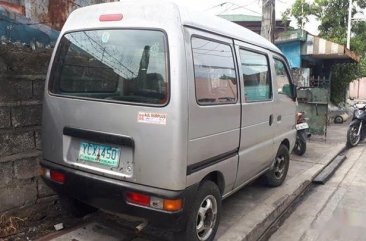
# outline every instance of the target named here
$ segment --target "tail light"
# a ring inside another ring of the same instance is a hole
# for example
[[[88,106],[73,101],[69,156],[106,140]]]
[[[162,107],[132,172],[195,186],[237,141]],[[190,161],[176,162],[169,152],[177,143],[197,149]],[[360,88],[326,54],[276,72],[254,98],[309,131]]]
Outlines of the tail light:
[[[138,193],[134,192],[128,192],[126,195],[127,202],[135,205],[147,207],[155,209],[162,210],[170,212],[175,212],[180,210],[183,208],[183,204],[182,199],[165,199]]]
[[[40,176],[44,177],[45,178],[61,184],[64,184],[65,180],[65,176],[64,173],[57,171],[48,169],[48,168],[41,167],[40,172]]]
[[[59,183],[63,184],[65,180],[65,175],[63,173],[56,171],[51,170],[50,172],[50,176],[51,180],[52,180]]]
[[[133,192],[129,192],[131,193],[127,193],[127,201],[131,203],[138,204],[136,205],[149,206],[150,204],[150,197],[146,195],[141,194]]]

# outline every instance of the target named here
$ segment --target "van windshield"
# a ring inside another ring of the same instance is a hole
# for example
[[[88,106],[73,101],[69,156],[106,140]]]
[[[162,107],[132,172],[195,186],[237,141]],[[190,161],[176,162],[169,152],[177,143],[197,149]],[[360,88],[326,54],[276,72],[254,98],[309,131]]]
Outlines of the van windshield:
[[[49,88],[52,93],[75,97],[98,99],[127,102],[133,102],[158,105],[164,105],[168,102],[167,46],[165,34],[161,31],[145,30],[93,30],[68,33],[63,36],[60,42],[55,59],[53,64]]]

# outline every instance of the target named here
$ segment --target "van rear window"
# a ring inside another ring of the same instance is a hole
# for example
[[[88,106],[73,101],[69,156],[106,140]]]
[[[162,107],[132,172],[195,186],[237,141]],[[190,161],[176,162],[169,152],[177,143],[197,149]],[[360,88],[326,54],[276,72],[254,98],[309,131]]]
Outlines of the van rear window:
[[[168,77],[167,44],[165,35],[162,31],[146,30],[93,30],[68,33],[63,36],[59,45],[52,69],[49,87],[51,93],[73,97],[88,98],[103,100],[140,103],[144,104],[163,105],[167,103],[169,86]]]

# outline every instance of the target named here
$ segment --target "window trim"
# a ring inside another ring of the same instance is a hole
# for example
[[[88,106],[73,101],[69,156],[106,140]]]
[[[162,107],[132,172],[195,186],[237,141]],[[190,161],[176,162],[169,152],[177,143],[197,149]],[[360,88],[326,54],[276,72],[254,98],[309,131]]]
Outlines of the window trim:
[[[192,56],[192,62],[194,82],[195,98],[197,105],[202,106],[211,106],[230,105],[237,104],[239,99],[239,90],[238,88],[240,79],[238,79],[238,72],[237,67],[235,63],[235,50],[233,45],[227,42],[208,37],[197,34],[192,34],[190,38],[190,44]],[[195,66],[193,49],[192,40],[194,38],[196,38],[222,44],[228,46],[229,46],[230,50],[231,50],[233,63],[235,75],[236,83],[236,98],[235,102],[221,103],[216,103],[210,104],[212,103],[203,104],[198,102],[197,94]]]
[[[124,28],[118,27],[103,27],[99,28],[83,28],[75,30],[65,31],[62,36],[60,36],[55,46],[56,50],[53,55],[50,64],[50,69],[49,74],[46,85],[48,95],[51,96],[71,99],[93,101],[98,102],[118,104],[137,106],[155,107],[162,108],[168,106],[170,102],[171,98],[171,79],[170,58],[169,37],[167,33],[164,29],[159,28],[131,27]],[[61,48],[59,48],[62,38],[67,34],[80,32],[87,31],[99,31],[101,30],[141,30],[154,31],[163,33],[165,38],[166,56],[166,71],[167,81],[167,101],[163,104],[155,104],[147,103],[133,102],[114,100],[99,99],[86,97],[72,96],[67,95],[63,94],[57,94],[52,92],[51,88],[55,82],[53,74],[55,66],[56,58],[60,54]]]
[[[268,53],[259,50],[255,50],[248,47],[243,47],[239,45],[238,44],[239,49],[238,50],[239,57],[238,59],[238,63],[240,67],[240,75],[244,74],[241,68],[242,65],[241,60],[240,50],[242,50],[258,54],[262,55],[266,58],[268,67],[269,78],[270,82],[270,95],[271,93],[270,99],[264,100],[258,100],[250,101],[246,100],[245,95],[245,83],[244,76],[242,77],[243,79],[243,91],[242,89],[243,95],[243,103],[249,104],[254,103],[264,103],[273,102],[274,99],[273,86],[272,70],[270,62],[270,58],[268,54]]]
[[[280,58],[281,57],[273,56],[273,60],[275,61],[276,60],[280,61],[283,65],[284,64],[285,69],[289,82],[290,86],[294,84],[293,83],[291,76],[289,72],[287,60],[286,62],[285,60]],[[276,66],[274,61],[274,70],[276,74],[277,77],[276,68],[275,70]],[[286,95],[289,99],[293,100],[294,97],[291,97]],[[278,96],[279,94],[279,96],[282,94],[277,93]],[[276,80],[276,84],[277,86],[277,82]],[[277,87],[277,91],[278,93],[278,89]]]

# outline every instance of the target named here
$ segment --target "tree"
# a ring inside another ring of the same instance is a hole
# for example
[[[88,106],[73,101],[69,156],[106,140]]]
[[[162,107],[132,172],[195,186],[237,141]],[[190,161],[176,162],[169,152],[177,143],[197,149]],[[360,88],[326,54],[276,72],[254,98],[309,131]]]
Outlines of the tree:
[[[321,22],[318,28],[320,32],[319,36],[321,37],[340,44],[346,44],[347,38],[348,10],[349,4],[349,0],[315,0],[312,4],[305,0],[296,0],[292,7],[286,11],[285,10],[284,16],[294,16],[299,27],[304,23],[309,22],[309,17],[314,16]],[[352,31],[351,49],[360,54],[364,54],[366,50],[366,45],[363,43],[366,36],[366,22],[353,22]],[[353,0],[352,18],[357,13],[357,9],[362,8],[366,8],[366,0]]]
[[[292,7],[285,12],[283,18],[294,16],[299,27],[304,23],[309,22],[309,17],[314,16],[321,22],[318,28],[320,32],[319,36],[323,38],[340,44],[345,45],[347,41],[347,32],[348,16],[349,0],[315,0],[312,4],[305,0],[296,0]],[[336,104],[344,101],[344,94],[350,82],[355,79],[366,76],[366,46],[365,42],[366,38],[366,22],[352,22],[352,28],[351,49],[362,57],[359,65],[351,64],[338,64],[332,67],[331,101]],[[366,0],[353,0],[352,18],[357,13],[357,9],[366,8]]]

